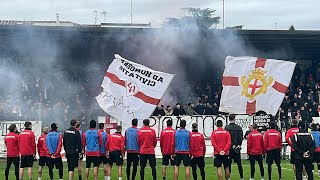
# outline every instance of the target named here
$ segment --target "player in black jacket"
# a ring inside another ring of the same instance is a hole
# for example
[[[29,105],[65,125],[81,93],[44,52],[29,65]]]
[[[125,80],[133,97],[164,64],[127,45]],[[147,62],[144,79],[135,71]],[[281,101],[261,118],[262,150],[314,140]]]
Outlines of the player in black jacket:
[[[82,150],[80,133],[79,132],[76,128],[77,121],[75,120],[71,120],[70,123],[71,127],[64,132],[63,141],[63,143],[67,159],[69,176],[69,179],[73,179],[74,171],[75,168],[78,167],[78,160]]]
[[[303,167],[304,165],[308,176],[308,180],[313,180],[313,175],[312,171],[313,167],[312,168],[313,162],[313,155],[315,148],[315,143],[313,138],[307,131],[305,122],[301,121],[298,123],[299,131],[292,139],[292,145],[296,153],[295,156],[296,176],[296,180],[302,180],[302,173]]]
[[[235,124],[235,114],[230,114],[229,117],[229,125],[228,125],[224,128],[230,133],[231,137],[231,141],[230,158],[229,160],[230,164],[229,169],[231,175],[231,165],[233,158],[234,160],[234,162],[237,163],[238,167],[239,175],[240,175],[240,179],[243,179],[243,168],[241,162],[241,147],[243,139],[243,131],[241,127],[239,125]]]

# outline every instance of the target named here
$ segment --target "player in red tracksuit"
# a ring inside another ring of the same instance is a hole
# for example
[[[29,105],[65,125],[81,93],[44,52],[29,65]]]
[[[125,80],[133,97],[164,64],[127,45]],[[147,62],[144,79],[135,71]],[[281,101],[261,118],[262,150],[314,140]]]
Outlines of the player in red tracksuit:
[[[149,160],[149,164],[152,170],[152,175],[154,180],[156,180],[157,176],[156,171],[156,163],[155,152],[155,148],[157,144],[157,140],[155,130],[154,130],[149,127],[150,121],[147,119],[143,120],[143,126],[138,132],[138,143],[140,147],[140,168],[141,166],[140,173],[140,180],[144,180],[145,168],[148,160]]]
[[[231,137],[229,132],[223,129],[223,123],[220,119],[216,122],[217,130],[213,131],[211,135],[211,142],[214,149],[214,166],[217,167],[217,171],[218,179],[221,180],[223,179],[222,174],[222,164],[223,164],[225,171],[225,178],[228,180],[230,177],[229,167],[230,163],[229,161],[229,157],[231,142]]]
[[[118,167],[118,174],[119,180],[123,179],[122,178],[122,170],[123,160],[125,153],[125,139],[122,135],[121,133],[122,131],[122,126],[117,126],[116,128],[116,132],[108,137],[107,144],[106,142],[107,155],[109,158],[109,165],[110,169],[109,171],[111,177],[111,172],[113,164],[114,162]],[[107,180],[110,180],[110,177],[107,177]]]
[[[35,136],[33,132],[32,131],[32,123],[28,121],[26,121],[24,125],[25,126],[25,130],[24,130],[19,134],[20,138],[19,145],[20,148],[21,162],[19,177],[21,179],[23,179],[24,172],[24,168],[28,168],[28,175],[30,180],[32,177],[32,169],[34,161],[36,154],[36,149]]]
[[[167,120],[167,128],[166,128],[161,131],[160,138],[160,146],[163,157],[162,164],[162,175],[163,179],[166,179],[166,169],[169,164],[169,160],[171,163],[171,165],[173,165],[173,161],[171,158],[171,157],[174,153],[174,147],[171,145],[174,144],[175,130],[172,128],[173,122],[170,118],[170,120]]]
[[[199,167],[202,179],[203,180],[205,180],[205,172],[204,167],[205,169],[205,163],[204,158],[206,151],[206,146],[205,142],[204,135],[198,132],[198,127],[197,123],[193,123],[192,126],[192,131],[190,135],[190,147],[191,163],[193,178],[195,180],[197,180],[197,166]]]
[[[272,166],[274,160],[278,168],[279,179],[281,179],[281,169],[280,162],[281,164],[281,159],[280,155],[282,147],[282,138],[280,132],[279,133],[276,129],[276,124],[275,122],[271,122],[270,125],[270,130],[265,133],[264,138],[264,146],[267,152],[267,159],[266,161],[268,165],[268,172],[269,180],[271,180],[272,170]]]
[[[39,158],[39,160],[38,179],[41,179],[42,175],[42,173],[43,167],[48,165],[48,159],[49,153],[47,147],[46,148],[45,138],[49,131],[49,129],[48,127],[44,127],[43,129],[43,133],[38,139],[37,147]]]
[[[15,133],[17,128],[15,124],[11,124],[9,127],[9,131],[11,131],[5,136],[4,140],[7,150],[7,163],[5,171],[5,176],[6,180],[9,180],[9,171],[12,163],[13,163],[15,168],[15,172],[16,180],[20,179],[19,178],[19,135],[18,135]]]
[[[291,127],[292,128],[288,130],[285,138],[286,140],[286,141],[291,148],[290,163],[294,165],[293,166],[294,173],[296,172],[295,163],[295,154],[294,150],[292,146],[292,140],[293,136],[299,132],[298,123],[298,121],[296,120],[292,120]],[[304,174],[306,174],[305,171]]]
[[[260,169],[261,179],[264,179],[264,175],[263,158],[263,154],[265,154],[264,144],[263,139],[263,135],[259,132],[257,131],[258,127],[257,124],[253,124],[253,131],[248,135],[247,140],[247,153],[249,156],[250,163],[251,169],[251,180],[254,180],[255,170],[255,161],[259,161],[258,162]]]

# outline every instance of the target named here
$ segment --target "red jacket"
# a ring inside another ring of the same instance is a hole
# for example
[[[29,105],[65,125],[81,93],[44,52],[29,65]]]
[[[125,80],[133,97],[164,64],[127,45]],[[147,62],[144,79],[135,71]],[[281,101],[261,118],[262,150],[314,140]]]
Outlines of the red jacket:
[[[259,132],[256,130],[252,130],[254,131],[250,133],[247,138],[247,154],[250,155],[258,155],[265,154],[263,138],[263,135]]]
[[[20,133],[20,139],[19,143],[20,151],[21,156],[27,156],[36,155],[36,149],[35,136],[31,129],[26,129]]]
[[[138,132],[138,141],[140,148],[140,154],[155,154],[155,148],[157,144],[157,140],[155,130],[152,129],[148,126],[143,126]]]
[[[117,151],[121,151],[122,154],[126,153],[125,152],[125,139],[121,134],[116,132],[116,133],[109,135],[107,141],[106,145],[106,149],[110,152]]]
[[[39,157],[45,157],[49,156],[49,154],[48,150],[46,146],[45,138],[47,134],[42,134],[38,139],[37,150],[38,148],[38,153]]]
[[[211,141],[212,145],[214,148],[214,154],[218,154],[222,151],[226,152],[225,153],[225,155],[229,155],[230,148],[231,144],[231,138],[230,133],[222,128],[218,128],[218,129],[212,132],[211,137]]]
[[[171,127],[167,127],[167,128],[161,131],[160,138],[160,145],[161,151],[163,155],[170,155],[174,154],[174,147],[171,145],[174,144],[175,132],[175,130]]]
[[[274,129],[271,129],[265,133],[264,140],[264,146],[266,150],[267,151],[276,149],[280,149],[281,151],[282,147],[282,138],[280,132],[279,132]]]
[[[7,150],[7,157],[19,157],[19,135],[17,135],[17,134],[13,132],[9,132],[5,137],[4,140]]]
[[[294,150],[292,146],[292,140],[291,140],[295,134],[297,134],[299,132],[299,128],[297,127],[293,127],[295,128],[292,128],[288,130],[285,138],[287,143],[288,143],[289,146],[291,146],[291,152],[294,152]]]
[[[200,157],[205,155],[206,151],[206,147],[205,140],[203,134],[202,134],[197,131],[195,132],[191,132],[190,137],[190,155],[193,157]]]

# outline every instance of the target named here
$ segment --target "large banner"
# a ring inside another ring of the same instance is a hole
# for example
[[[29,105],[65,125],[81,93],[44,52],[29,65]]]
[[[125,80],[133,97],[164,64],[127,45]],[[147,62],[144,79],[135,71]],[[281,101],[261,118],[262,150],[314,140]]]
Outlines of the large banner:
[[[136,118],[140,120],[150,117],[156,106],[159,102],[173,79],[174,75],[153,70],[145,66],[132,62],[115,54],[115,58],[108,68],[101,86],[103,90],[96,98],[99,105],[106,113],[118,119],[124,123],[130,123],[132,119]]]
[[[159,138],[160,137],[160,133],[165,127],[166,129],[166,121],[171,119],[173,122],[173,126],[174,130],[179,128],[179,124],[181,120],[186,120],[187,124],[186,129],[190,130],[191,132],[192,128],[192,124],[197,122],[199,132],[203,133],[206,138],[210,138],[212,131],[216,128],[215,124],[217,120],[222,120],[225,126],[228,122],[228,116],[227,116],[206,115],[208,116],[180,116],[182,117],[172,116],[154,117],[150,117],[150,125],[156,132],[157,137]],[[249,125],[252,125],[253,121],[253,120],[252,116],[246,115],[236,115],[236,124],[240,125],[243,129],[244,134],[248,129]],[[102,117],[102,116],[98,118],[99,123],[105,123],[107,128],[111,133],[114,132],[115,126],[116,128],[115,124],[121,124],[117,119],[113,118],[108,119],[110,118]],[[122,124],[123,127],[123,134],[126,129],[130,127],[130,125],[126,124]],[[139,121],[138,128],[139,126],[139,128],[143,126],[142,121]]]
[[[9,130],[8,129],[11,124],[16,124],[17,128],[18,131],[20,132],[24,130],[24,125],[25,121],[1,121],[0,124],[0,155],[2,152],[3,154],[6,149],[6,147],[4,142],[4,138],[9,132]],[[34,133],[37,139],[41,136],[42,128],[41,130],[42,122],[40,121],[31,121],[32,125],[32,130]]]
[[[276,115],[277,111],[281,104],[290,82],[294,71],[295,66],[294,62],[270,59],[266,59],[253,57],[232,57],[228,56],[225,61],[225,68],[222,80],[223,89],[220,104],[219,111],[240,114],[252,114],[260,110],[264,111],[268,114]]]

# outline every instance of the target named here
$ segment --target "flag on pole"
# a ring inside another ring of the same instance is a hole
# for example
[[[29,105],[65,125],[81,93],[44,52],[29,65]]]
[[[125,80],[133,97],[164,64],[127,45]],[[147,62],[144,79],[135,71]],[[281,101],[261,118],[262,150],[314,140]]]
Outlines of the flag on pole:
[[[261,110],[269,114],[275,115],[277,112],[282,102],[289,85],[296,65],[294,62],[270,59],[266,59],[253,57],[232,57],[228,56],[225,61],[225,69],[223,74],[222,83],[223,88],[219,110],[219,111],[224,112],[240,114],[251,114]]]
[[[123,58],[116,54],[105,75],[101,86],[103,90],[96,98],[99,105],[106,113],[125,123],[130,123],[133,118],[142,119],[148,119],[151,115],[157,105],[160,101],[171,82],[174,76],[175,75],[153,70],[140,64],[135,63]]]

